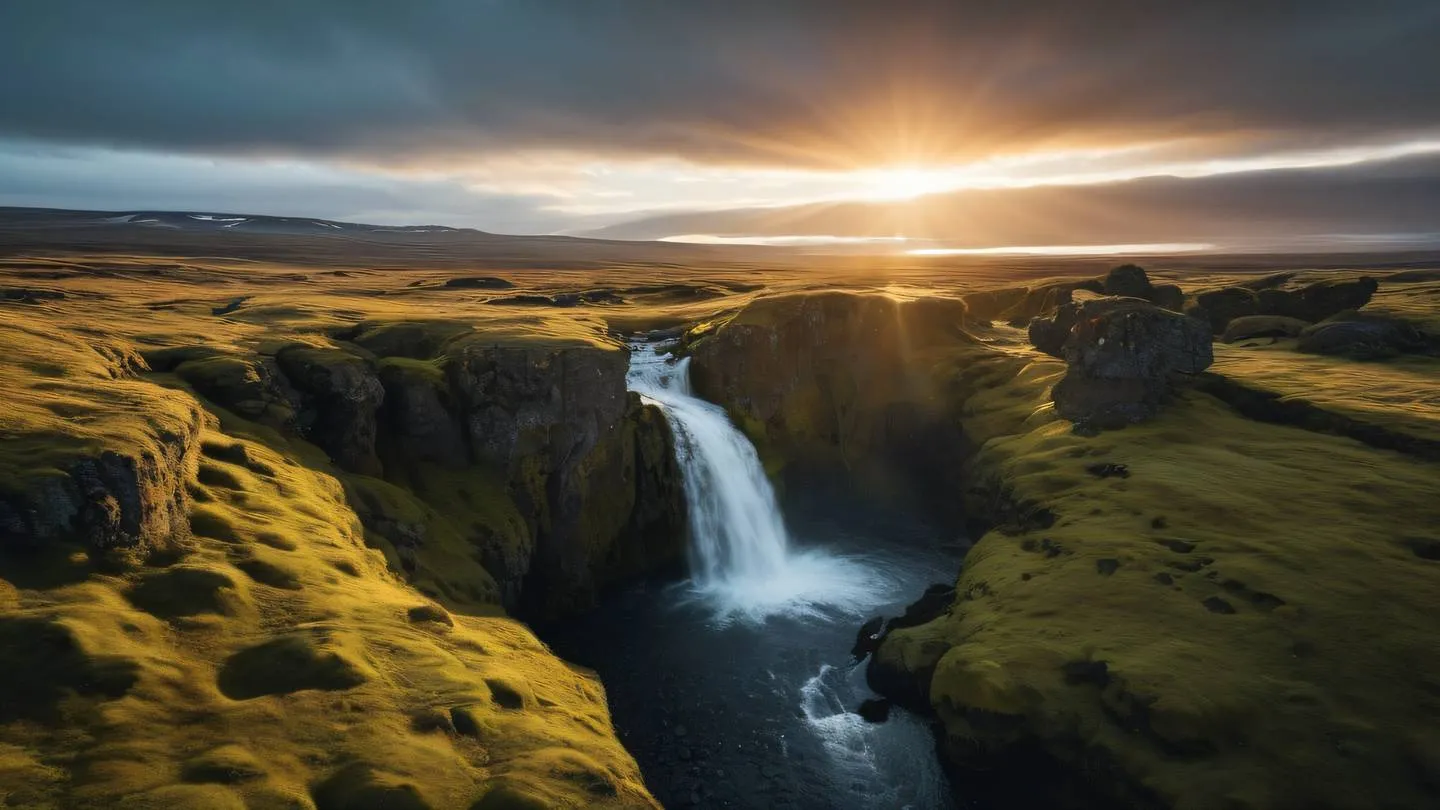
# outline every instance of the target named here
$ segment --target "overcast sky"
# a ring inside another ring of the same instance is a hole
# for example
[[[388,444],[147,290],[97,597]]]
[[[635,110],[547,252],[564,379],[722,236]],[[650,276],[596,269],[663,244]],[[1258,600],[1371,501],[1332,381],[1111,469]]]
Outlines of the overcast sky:
[[[1440,4],[1432,0],[1160,3],[763,0],[251,0],[245,3],[49,0],[7,3],[0,13],[0,204],[98,208],[181,208],[457,225],[512,232],[577,231],[686,212],[901,198],[924,192],[1098,183],[1159,175],[1185,177],[1166,197],[1185,201],[1188,182],[1206,206],[1227,204],[1209,176],[1243,174],[1248,206],[1268,198],[1267,178],[1323,177],[1344,165],[1351,176],[1394,174],[1394,160],[1440,153]],[[686,222],[713,233],[734,216]],[[1376,189],[1353,181],[1353,202]]]

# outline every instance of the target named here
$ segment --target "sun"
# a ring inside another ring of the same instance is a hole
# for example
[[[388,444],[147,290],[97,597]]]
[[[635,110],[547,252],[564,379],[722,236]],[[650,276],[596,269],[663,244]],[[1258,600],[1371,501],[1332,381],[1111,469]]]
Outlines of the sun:
[[[897,167],[869,170],[860,173],[861,193],[865,198],[875,200],[905,200],[953,189],[957,183],[951,173],[917,167]]]

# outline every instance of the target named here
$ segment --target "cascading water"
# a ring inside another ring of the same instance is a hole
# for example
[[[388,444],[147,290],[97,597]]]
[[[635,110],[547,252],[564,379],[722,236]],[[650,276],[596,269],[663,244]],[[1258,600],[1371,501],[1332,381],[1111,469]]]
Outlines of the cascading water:
[[[741,618],[760,620],[776,614],[803,615],[832,611],[863,613],[893,595],[895,582],[855,558],[830,555],[818,550],[792,551],[776,498],[753,445],[730,421],[722,408],[693,395],[689,380],[689,358],[675,359],[654,344],[633,344],[627,386],[663,411],[675,437],[676,452],[682,471],[690,519],[692,586],[697,595],[711,601],[722,619]]]

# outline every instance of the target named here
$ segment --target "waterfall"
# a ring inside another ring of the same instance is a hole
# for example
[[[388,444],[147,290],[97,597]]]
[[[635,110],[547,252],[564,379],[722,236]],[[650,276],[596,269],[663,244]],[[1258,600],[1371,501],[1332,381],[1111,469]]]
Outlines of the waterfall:
[[[722,619],[743,618],[761,620],[774,614],[811,615],[827,612],[859,613],[884,600],[892,584],[885,575],[866,568],[860,560],[813,551],[792,551],[777,499],[753,445],[730,421],[723,408],[693,395],[689,379],[689,358],[676,359],[653,344],[633,344],[627,386],[663,412],[675,437],[675,452],[682,472],[690,522],[690,563],[693,591],[715,605]]]

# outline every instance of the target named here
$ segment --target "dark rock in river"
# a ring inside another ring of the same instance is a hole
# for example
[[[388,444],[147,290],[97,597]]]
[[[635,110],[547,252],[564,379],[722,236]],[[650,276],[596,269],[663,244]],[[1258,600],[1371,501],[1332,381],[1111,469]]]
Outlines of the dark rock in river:
[[[937,583],[928,587],[919,599],[908,606],[902,616],[890,621],[886,628],[888,630],[911,627],[930,622],[944,614],[955,601],[955,586]]]
[[[945,614],[955,602],[954,586],[932,585],[919,600],[907,607],[904,616],[890,622],[866,669],[866,680],[871,689],[889,699],[895,704],[922,714],[931,713],[930,688],[936,665],[948,645],[912,644],[907,637],[903,644],[895,642],[895,635],[904,636],[913,628],[928,630],[927,624]],[[896,630],[905,631],[892,635]]]
[[[856,640],[851,652],[853,659],[858,662],[867,657],[878,645],[883,633],[885,622],[885,617],[877,616],[865,622],[861,627],[857,634]]]
[[[868,723],[883,723],[888,719],[892,705],[890,700],[882,698],[864,700],[855,712]]]

